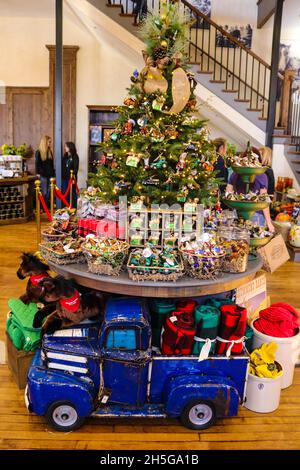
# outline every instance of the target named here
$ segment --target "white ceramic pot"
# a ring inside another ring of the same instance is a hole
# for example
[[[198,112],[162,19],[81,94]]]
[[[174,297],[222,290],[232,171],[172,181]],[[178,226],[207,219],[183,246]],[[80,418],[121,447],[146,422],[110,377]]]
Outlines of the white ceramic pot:
[[[300,225],[293,225],[289,233],[289,241],[291,245],[295,247],[300,248]]]

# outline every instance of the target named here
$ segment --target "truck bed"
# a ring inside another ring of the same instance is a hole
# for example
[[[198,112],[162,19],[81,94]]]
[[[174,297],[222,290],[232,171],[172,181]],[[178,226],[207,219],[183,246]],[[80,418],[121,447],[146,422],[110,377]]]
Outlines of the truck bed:
[[[233,356],[229,358],[222,356],[213,356],[203,361],[199,362],[197,356],[153,356],[153,360],[149,369],[149,377],[151,381],[150,394],[150,401],[153,403],[162,403],[163,399],[164,387],[167,380],[173,376],[186,375],[188,374],[195,375],[217,376],[230,378],[234,383],[242,401],[244,397],[248,368],[249,356],[246,354],[239,356]]]

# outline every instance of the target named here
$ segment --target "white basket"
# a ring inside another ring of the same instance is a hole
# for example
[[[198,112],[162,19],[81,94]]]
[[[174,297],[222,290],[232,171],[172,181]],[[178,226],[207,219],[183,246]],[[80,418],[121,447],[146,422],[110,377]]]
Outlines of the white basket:
[[[246,390],[246,396],[245,407],[250,410],[255,412],[262,413],[267,413],[275,411],[278,407],[280,403],[281,385],[282,380],[283,376],[283,369],[277,377],[273,378],[261,378],[251,374],[248,375]],[[278,362],[276,366],[281,366]]]
[[[258,331],[254,326],[255,320],[254,320],[251,325],[254,333],[253,338],[253,349],[259,348],[263,343],[268,343],[275,342],[277,345],[277,349],[275,355],[275,359],[282,365],[284,372],[281,387],[285,388],[289,387],[293,382],[294,371],[296,362],[298,361],[298,357],[300,352],[300,329],[298,334],[292,337],[284,338],[275,337],[266,335]]]

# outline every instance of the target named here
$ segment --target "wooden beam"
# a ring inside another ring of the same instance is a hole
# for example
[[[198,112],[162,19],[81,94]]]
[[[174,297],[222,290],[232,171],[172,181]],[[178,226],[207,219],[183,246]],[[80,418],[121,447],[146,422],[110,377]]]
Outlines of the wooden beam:
[[[276,5],[277,0],[259,0],[257,3],[257,27],[258,29],[262,28],[272,15],[275,13]]]

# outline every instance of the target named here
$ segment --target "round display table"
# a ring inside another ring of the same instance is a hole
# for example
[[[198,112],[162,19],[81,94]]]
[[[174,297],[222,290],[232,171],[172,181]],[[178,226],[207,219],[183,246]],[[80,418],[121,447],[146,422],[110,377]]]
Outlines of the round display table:
[[[262,260],[259,255],[255,260],[249,261],[247,271],[240,274],[233,274],[225,273],[217,279],[213,280],[200,280],[185,276],[174,282],[155,282],[151,281],[137,282],[129,279],[127,272],[123,272],[118,277],[99,275],[88,272],[87,264],[57,265],[51,262],[48,263],[52,270],[65,277],[73,279],[80,285],[93,289],[105,292],[112,293],[135,296],[152,297],[167,297],[171,298],[186,297],[192,297],[217,294],[235,289],[254,279],[255,275],[262,267]]]

